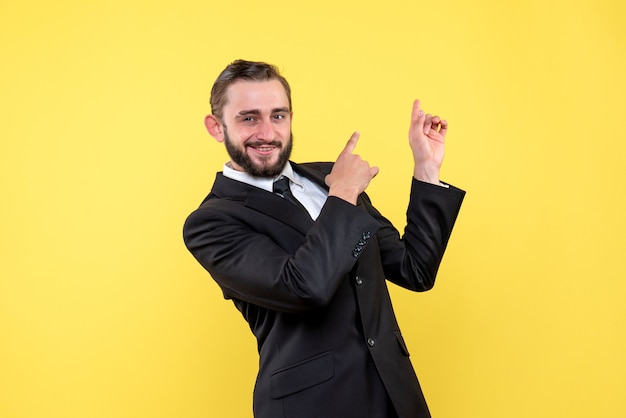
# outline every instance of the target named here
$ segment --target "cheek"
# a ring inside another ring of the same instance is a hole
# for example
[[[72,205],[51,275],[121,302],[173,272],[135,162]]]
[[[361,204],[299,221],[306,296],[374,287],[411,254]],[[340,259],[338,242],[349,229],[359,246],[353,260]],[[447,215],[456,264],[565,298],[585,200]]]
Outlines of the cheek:
[[[255,132],[254,128],[244,127],[239,129],[231,136],[235,138],[235,142],[242,143],[243,143],[249,139],[254,136]]]
[[[278,131],[281,137],[286,139],[290,137],[291,131],[291,126],[290,124],[286,124],[283,126],[282,124],[281,126],[277,128],[277,133]]]

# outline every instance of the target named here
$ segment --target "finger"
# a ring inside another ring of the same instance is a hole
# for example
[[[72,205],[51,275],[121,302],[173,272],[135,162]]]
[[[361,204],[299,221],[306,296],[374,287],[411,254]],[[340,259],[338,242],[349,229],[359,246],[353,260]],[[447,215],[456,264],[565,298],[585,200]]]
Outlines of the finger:
[[[441,128],[440,129],[439,133],[444,137],[445,137],[448,127],[448,122],[445,120],[441,120],[440,123]]]
[[[423,112],[420,112],[420,102],[419,100],[415,100],[413,104],[411,118],[412,122],[417,122],[420,117],[422,116]]]
[[[423,131],[425,135],[428,135],[429,132],[432,127],[432,115],[428,114],[427,114],[425,118]]]
[[[379,172],[379,168],[374,166],[372,167],[370,167],[370,173],[372,178],[374,178]]]
[[[435,115],[432,119],[431,124],[431,130],[433,130],[436,132],[438,132],[440,127],[440,122],[441,120],[439,116]]]
[[[354,132],[348,141],[342,153],[347,153],[352,154],[357,144],[358,140],[361,134],[357,131],[358,132]]]
[[[417,132],[421,133],[423,129],[424,121],[425,116],[423,111],[420,107],[420,101],[415,99],[413,106],[411,120],[411,128],[416,130]]]

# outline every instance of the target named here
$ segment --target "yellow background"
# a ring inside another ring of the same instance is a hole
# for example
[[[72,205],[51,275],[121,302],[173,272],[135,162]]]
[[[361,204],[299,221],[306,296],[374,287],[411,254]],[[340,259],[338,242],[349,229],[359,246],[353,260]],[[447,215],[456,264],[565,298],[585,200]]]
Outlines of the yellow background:
[[[357,151],[382,170],[368,190],[376,205],[402,228],[412,163],[406,138],[412,99],[421,98],[425,109],[445,116],[451,123],[442,178],[469,191],[433,291],[418,295],[392,288],[397,313],[433,414],[437,418],[626,417],[626,328],[625,219],[626,10],[623,1],[401,1],[370,2],[318,0],[314,2],[260,1],[0,1],[0,181],[0,418],[251,417],[251,396],[257,363],[255,342],[243,320],[184,247],[180,231],[186,215],[200,203],[227,157],[225,151],[203,129],[211,84],[221,69],[236,57],[276,63],[293,85],[295,161],[334,159],[353,130],[363,133]]]

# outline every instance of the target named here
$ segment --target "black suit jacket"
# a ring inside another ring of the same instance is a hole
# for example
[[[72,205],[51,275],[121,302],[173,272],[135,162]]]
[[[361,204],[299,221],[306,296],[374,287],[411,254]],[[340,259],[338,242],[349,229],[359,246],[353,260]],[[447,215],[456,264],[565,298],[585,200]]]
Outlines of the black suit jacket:
[[[189,250],[219,284],[225,297],[231,299],[243,315],[257,339],[260,361],[253,406],[255,416],[261,418],[321,417],[328,418],[397,416],[402,418],[430,416],[393,311],[385,279],[411,290],[422,291],[431,289],[465,192],[451,186],[446,188],[413,180],[404,237],[372,205],[366,194],[360,195],[357,206],[329,196],[316,222],[294,205],[274,194],[228,178],[219,172],[211,192],[198,209],[189,216],[184,227],[184,239]],[[333,166],[329,163],[314,163],[299,165],[292,163],[294,170],[325,187],[324,178]]]

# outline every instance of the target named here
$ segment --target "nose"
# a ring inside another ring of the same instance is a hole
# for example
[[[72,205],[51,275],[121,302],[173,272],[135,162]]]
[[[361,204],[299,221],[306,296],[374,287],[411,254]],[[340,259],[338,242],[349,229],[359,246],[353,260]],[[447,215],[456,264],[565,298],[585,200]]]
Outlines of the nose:
[[[267,120],[264,120],[258,125],[257,138],[262,140],[271,141],[275,139],[275,130],[273,125],[271,121]]]

